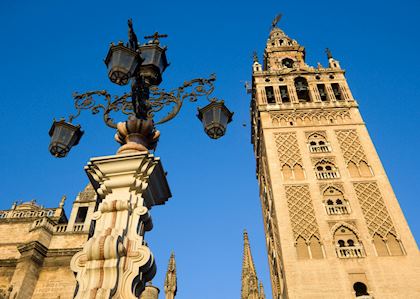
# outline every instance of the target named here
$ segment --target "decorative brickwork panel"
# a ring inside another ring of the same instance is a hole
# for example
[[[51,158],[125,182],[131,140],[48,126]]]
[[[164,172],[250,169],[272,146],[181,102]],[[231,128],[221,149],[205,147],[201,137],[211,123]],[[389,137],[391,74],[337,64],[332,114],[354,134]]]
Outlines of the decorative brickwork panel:
[[[396,235],[396,231],[391,218],[386,207],[378,186],[376,182],[360,182],[353,184],[365,218],[369,231],[372,236],[376,233],[382,237],[385,238],[389,232],[390,232]]]
[[[286,133],[274,133],[274,137],[279,157],[280,163],[282,166],[285,164],[289,165],[292,169],[295,164],[302,164],[302,160],[295,132],[288,132]]]
[[[290,185],[285,187],[286,195],[290,218],[295,239],[296,240],[301,236],[307,243],[313,235],[320,239],[320,235],[310,194],[309,187],[306,185]]]
[[[365,161],[367,164],[367,159],[365,153],[357,135],[357,131],[352,129],[353,130],[337,130],[336,132],[337,138],[339,142],[341,150],[342,150],[344,158],[347,164],[351,161],[356,164],[358,164],[362,161]]]
[[[333,110],[313,111],[286,112],[274,112],[270,113],[271,120],[273,125],[283,124],[288,125],[292,122],[298,124],[301,122],[305,124],[320,124],[337,123],[341,123],[348,122],[351,118],[350,114],[348,109],[337,109]]]

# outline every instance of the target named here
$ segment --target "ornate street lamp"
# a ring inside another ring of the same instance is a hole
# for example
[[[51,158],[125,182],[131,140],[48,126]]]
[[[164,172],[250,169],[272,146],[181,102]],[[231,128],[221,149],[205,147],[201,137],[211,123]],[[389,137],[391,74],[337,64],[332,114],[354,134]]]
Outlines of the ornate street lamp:
[[[198,110],[197,116],[202,123],[205,131],[208,136],[213,139],[218,139],[224,135],[228,124],[232,119],[233,113],[228,110],[223,101],[217,101],[216,99],[212,99],[210,104]]]
[[[77,145],[84,132],[81,129],[80,125],[75,126],[63,119],[59,121],[54,121],[49,133],[51,137],[51,141],[49,146],[49,150],[52,155],[59,158],[65,157],[73,146]]]
[[[168,36],[157,33],[144,38],[152,40],[140,46],[129,19],[129,43],[112,44],[105,59],[109,80],[118,85],[127,85],[131,80],[131,91],[119,96],[112,96],[105,90],[99,90],[73,94],[76,113],[70,116],[68,123],[64,120],[54,121],[50,131],[51,141],[49,150],[56,157],[65,157],[73,146],[77,145],[83,133],[79,126],[73,125],[72,121],[79,116],[82,110],[89,110],[94,114],[102,113],[106,125],[117,130],[114,138],[121,146],[118,150],[117,155],[92,158],[85,169],[90,180],[98,195],[98,207],[93,216],[94,228],[93,234],[80,252],[73,256],[70,267],[76,274],[77,286],[74,298],[138,298],[143,291],[146,283],[154,277],[156,270],[154,257],[144,240],[145,232],[153,229],[149,211],[153,206],[164,204],[171,195],[164,171],[159,158],[149,153],[156,148],[160,135],[155,126],[173,119],[177,115],[185,101],[195,102],[201,97],[206,97],[210,104],[198,110],[198,117],[203,124],[206,134],[213,139],[222,138],[233,115],[222,101],[211,96],[216,78],[213,74],[208,78],[198,78],[185,82],[181,86],[168,91],[157,87],[162,81],[162,75],[167,67],[166,48],[160,45],[159,39]],[[121,112],[129,118],[123,122],[115,122],[112,113]],[[157,117],[166,108],[170,109],[168,113]]]

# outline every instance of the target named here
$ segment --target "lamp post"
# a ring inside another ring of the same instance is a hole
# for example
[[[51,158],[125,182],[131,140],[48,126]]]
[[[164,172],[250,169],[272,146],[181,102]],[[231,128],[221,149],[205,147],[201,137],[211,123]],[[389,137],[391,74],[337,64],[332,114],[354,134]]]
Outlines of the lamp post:
[[[199,97],[206,97],[210,103],[198,111],[198,116],[208,136],[214,139],[220,138],[225,134],[227,125],[232,119],[233,113],[228,110],[223,101],[211,97],[214,87],[215,76],[194,79],[186,82],[181,86],[168,91],[157,87],[162,81],[162,75],[168,65],[166,54],[166,47],[161,47],[159,39],[167,36],[156,33],[145,38],[151,39],[145,44],[139,45],[131,20],[129,20],[129,41],[126,45],[121,42],[111,45],[105,60],[110,81],[119,85],[127,85],[131,80],[131,91],[119,96],[112,96],[105,90],[99,90],[73,94],[76,113],[67,120],[54,121],[49,133],[51,137],[50,152],[56,157],[65,157],[73,146],[77,145],[83,134],[80,126],[72,123],[83,110],[89,110],[94,114],[102,113],[106,125],[117,130],[115,140],[121,145],[116,155],[94,158],[84,168],[98,195],[98,208],[92,219],[93,233],[82,250],[72,257],[71,268],[76,274],[75,298],[138,298],[145,288],[145,284],[153,278],[156,272],[154,257],[144,240],[145,233],[153,228],[150,210],[153,206],[164,204],[171,196],[165,172],[159,159],[148,152],[156,148],[160,135],[156,126],[172,119],[178,114],[184,101],[196,102]],[[118,112],[127,115],[127,121],[116,123],[112,114]],[[169,112],[157,118],[169,106]]]

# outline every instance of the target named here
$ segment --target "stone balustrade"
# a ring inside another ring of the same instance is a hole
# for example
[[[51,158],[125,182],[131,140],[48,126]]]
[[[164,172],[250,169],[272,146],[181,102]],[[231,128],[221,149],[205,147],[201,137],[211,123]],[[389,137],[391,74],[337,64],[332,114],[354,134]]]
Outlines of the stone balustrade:
[[[332,171],[316,171],[316,177],[321,180],[331,179],[335,179],[340,177],[338,171],[330,170]]]
[[[345,204],[334,204],[332,205],[325,205],[326,211],[328,215],[336,215],[349,214],[349,209],[347,205]]]
[[[54,215],[55,211],[55,209],[47,209],[45,210],[25,210],[27,211],[18,210],[0,211],[0,219],[21,218],[32,218],[49,216],[50,217]]]
[[[338,247],[336,248],[337,256],[340,258],[361,258],[365,256],[363,248],[361,245],[354,245],[356,246]]]
[[[331,152],[331,149],[329,145],[309,145],[309,149],[311,153],[320,153]]]
[[[37,228],[43,227],[53,232],[55,231],[55,227],[56,223],[49,218],[48,217],[45,217],[35,220],[31,226],[30,231],[31,231]]]

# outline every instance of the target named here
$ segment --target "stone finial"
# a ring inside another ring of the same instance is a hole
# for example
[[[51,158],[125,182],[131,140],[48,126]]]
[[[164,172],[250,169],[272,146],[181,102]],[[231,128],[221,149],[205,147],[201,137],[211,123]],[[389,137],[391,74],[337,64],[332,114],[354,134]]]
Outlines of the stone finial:
[[[63,195],[61,198],[59,205],[59,208],[63,208],[67,197],[65,196],[67,195]]]

